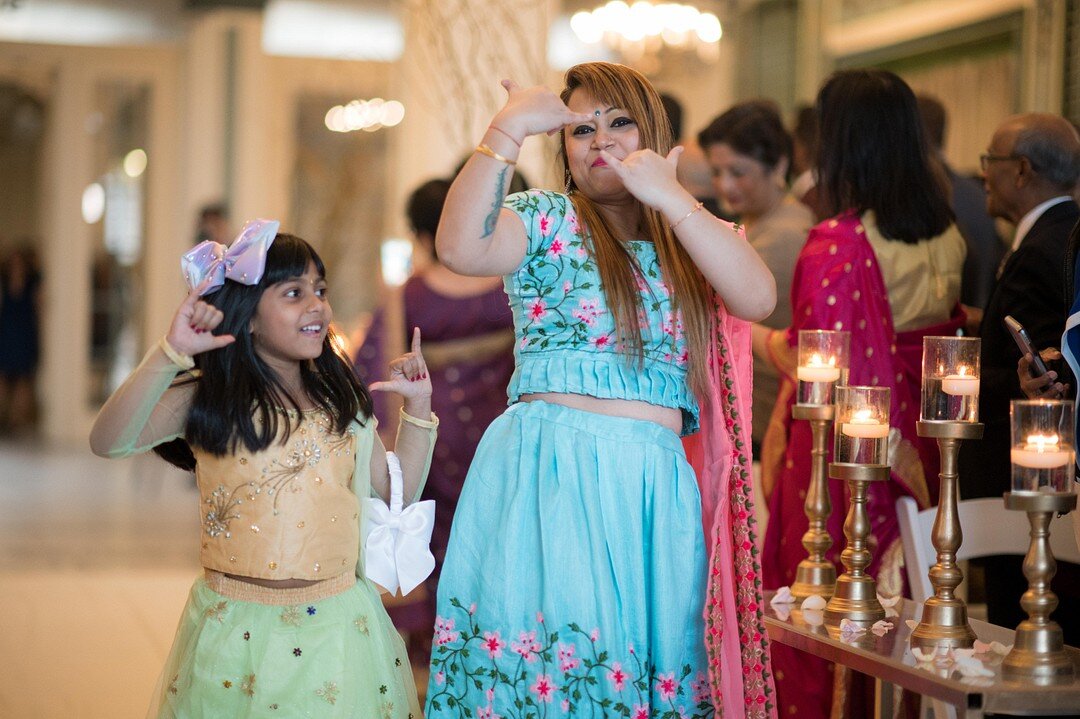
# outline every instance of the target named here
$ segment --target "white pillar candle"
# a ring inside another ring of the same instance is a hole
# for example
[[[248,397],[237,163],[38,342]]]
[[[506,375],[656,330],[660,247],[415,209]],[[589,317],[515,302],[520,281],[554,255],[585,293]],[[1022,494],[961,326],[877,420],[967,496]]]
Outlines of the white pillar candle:
[[[889,432],[889,425],[880,422],[877,418],[870,416],[870,410],[857,410],[849,421],[841,424],[841,431],[849,437],[876,439],[886,437]]]
[[[797,380],[805,382],[834,382],[838,380],[840,376],[840,369],[834,365],[837,363],[835,357],[830,358],[828,363],[824,362],[819,354],[815,354],[811,356],[808,364],[797,367]]]
[[[1013,464],[1024,467],[1036,469],[1052,469],[1067,465],[1071,460],[1071,452],[1060,448],[1058,435],[1029,435],[1026,444],[1022,447],[1012,447],[1011,452],[1011,460]]]

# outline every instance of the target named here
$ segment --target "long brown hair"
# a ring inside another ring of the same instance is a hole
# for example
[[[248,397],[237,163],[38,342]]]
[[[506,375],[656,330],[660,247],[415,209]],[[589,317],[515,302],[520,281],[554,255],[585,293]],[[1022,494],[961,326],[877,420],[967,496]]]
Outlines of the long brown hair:
[[[701,397],[707,386],[706,361],[712,294],[704,278],[660,213],[635,201],[640,212],[645,239],[654,241],[664,281],[671,290],[673,311],[680,312],[689,353],[689,384]],[[606,300],[614,319],[618,338],[639,360],[643,360],[643,339],[637,313],[644,308],[635,275],[639,270],[633,256],[619,239],[594,202],[582,193],[574,191],[563,139],[560,156],[572,203],[585,228],[598,269]],[[625,109],[638,126],[640,149],[650,149],[665,157],[672,147],[672,130],[659,95],[646,78],[630,67],[604,62],[578,64],[567,71],[561,99],[566,103],[574,91],[580,89],[602,103]]]

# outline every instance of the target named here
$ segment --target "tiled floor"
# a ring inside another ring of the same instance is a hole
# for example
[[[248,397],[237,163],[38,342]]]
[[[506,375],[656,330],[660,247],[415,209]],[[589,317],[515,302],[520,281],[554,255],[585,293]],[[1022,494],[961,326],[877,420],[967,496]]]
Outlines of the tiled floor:
[[[53,448],[23,443],[0,443],[0,653],[6,669],[0,673],[0,716],[26,718],[142,717],[171,641],[189,585],[198,571],[196,542],[198,498],[190,477],[151,457],[111,461],[99,459],[79,448]]]

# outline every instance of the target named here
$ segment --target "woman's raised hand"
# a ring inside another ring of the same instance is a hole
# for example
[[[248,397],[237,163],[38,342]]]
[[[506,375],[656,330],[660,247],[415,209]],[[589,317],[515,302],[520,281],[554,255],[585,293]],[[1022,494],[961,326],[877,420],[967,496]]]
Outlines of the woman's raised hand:
[[[414,399],[429,398],[432,393],[432,386],[427,366],[421,350],[421,337],[420,328],[414,328],[410,351],[389,363],[389,380],[372,383],[368,388],[372,391],[387,391],[397,393],[407,400]]]
[[[635,198],[652,209],[663,211],[666,205],[688,193],[678,182],[676,172],[678,160],[683,151],[683,146],[675,146],[668,154],[666,158],[651,150],[645,149],[634,151],[621,161],[605,149],[598,154],[618,176],[626,189]]]
[[[169,344],[178,351],[190,356],[223,347],[235,341],[233,335],[214,335],[213,330],[217,328],[224,318],[223,312],[200,299],[200,292],[210,279],[206,279],[202,285],[191,290],[178,308],[166,338]]]
[[[577,122],[589,122],[592,118],[588,114],[572,112],[560,98],[547,87],[540,85],[522,89],[514,80],[506,79],[501,82],[508,94],[507,103],[492,120],[492,125],[509,134],[518,142],[529,136],[543,133],[552,134],[569,124]]]

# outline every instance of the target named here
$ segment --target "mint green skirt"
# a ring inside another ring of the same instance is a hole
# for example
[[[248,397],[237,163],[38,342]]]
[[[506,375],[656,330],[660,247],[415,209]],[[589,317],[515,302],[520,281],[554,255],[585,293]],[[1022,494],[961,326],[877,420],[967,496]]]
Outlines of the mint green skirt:
[[[421,713],[404,644],[389,620],[374,586],[365,580],[350,582],[351,577],[335,580],[341,592],[309,602],[303,590],[269,590],[226,579],[227,587],[243,586],[242,595],[255,601],[237,599],[214,590],[204,576],[194,583],[149,712],[148,717],[211,718],[312,717],[382,719],[420,719]]]

